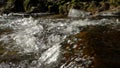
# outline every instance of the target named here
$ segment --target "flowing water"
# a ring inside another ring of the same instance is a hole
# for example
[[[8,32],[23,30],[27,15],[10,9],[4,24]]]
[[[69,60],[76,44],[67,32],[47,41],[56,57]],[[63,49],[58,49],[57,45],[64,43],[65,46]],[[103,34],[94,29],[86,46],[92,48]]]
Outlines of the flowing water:
[[[84,63],[85,64],[77,67],[76,63],[72,62],[66,66],[64,65],[67,63],[61,63],[61,59],[63,59],[62,50],[61,46],[63,45],[61,43],[65,40],[67,36],[79,33],[82,29],[82,28],[87,26],[94,25],[108,24],[115,23],[115,24],[120,23],[118,20],[111,20],[107,19],[95,20],[83,19],[85,20],[78,19],[80,20],[70,19],[50,19],[34,18],[30,17],[26,18],[22,17],[6,16],[1,16],[0,19],[0,68],[88,68],[84,66],[85,65],[90,65],[89,64],[90,62],[90,57],[89,57],[85,59],[81,57],[82,58],[77,58],[74,60],[82,60],[82,64],[84,61]],[[71,41],[66,41],[69,42]],[[87,62],[88,60],[89,62]]]

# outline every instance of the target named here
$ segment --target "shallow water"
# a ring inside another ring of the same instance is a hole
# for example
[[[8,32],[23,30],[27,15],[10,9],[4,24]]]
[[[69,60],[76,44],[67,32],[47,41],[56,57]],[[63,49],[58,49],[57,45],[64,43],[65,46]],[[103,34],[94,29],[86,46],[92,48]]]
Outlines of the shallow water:
[[[0,19],[0,68],[87,68],[87,66],[81,65],[77,66],[78,65],[74,62],[72,62],[66,66],[64,65],[67,63],[61,63],[61,60],[64,59],[63,53],[61,48],[62,44],[61,43],[65,41],[66,37],[71,35],[79,33],[84,27],[97,25],[114,24],[120,23],[118,20],[111,20],[107,19],[95,20],[83,19],[85,20],[78,19],[80,20],[68,19],[47,19],[37,18],[37,19],[30,17],[26,18],[22,17],[1,16]],[[91,62],[89,59],[91,59],[90,57],[86,58],[87,59],[81,57],[81,58],[78,57],[73,60],[82,60],[80,61],[85,62],[88,66],[90,61]],[[71,43],[69,40],[67,42]],[[89,62],[87,62],[88,60]],[[81,53],[82,55],[82,52]]]

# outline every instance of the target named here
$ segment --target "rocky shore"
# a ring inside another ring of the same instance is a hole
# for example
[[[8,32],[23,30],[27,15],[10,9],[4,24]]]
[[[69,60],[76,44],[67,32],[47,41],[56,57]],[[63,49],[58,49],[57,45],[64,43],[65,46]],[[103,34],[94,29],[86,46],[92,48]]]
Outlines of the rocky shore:
[[[119,4],[120,2],[119,0],[113,1],[108,0],[104,1],[106,0],[100,1],[95,0],[91,1],[93,0],[89,1],[84,1],[80,0],[82,1],[76,0],[55,0],[57,1],[51,0],[2,0],[0,3],[1,4],[0,8],[0,12],[1,14],[6,13],[4,14],[15,13],[30,13],[28,14],[33,13],[42,13],[40,12],[44,13],[42,12],[47,13],[45,12],[49,13],[56,14],[68,15],[69,12],[71,8],[72,8],[88,12],[92,13],[90,14],[93,15],[97,13],[110,10],[110,11],[114,9],[117,10],[119,10],[120,6]]]

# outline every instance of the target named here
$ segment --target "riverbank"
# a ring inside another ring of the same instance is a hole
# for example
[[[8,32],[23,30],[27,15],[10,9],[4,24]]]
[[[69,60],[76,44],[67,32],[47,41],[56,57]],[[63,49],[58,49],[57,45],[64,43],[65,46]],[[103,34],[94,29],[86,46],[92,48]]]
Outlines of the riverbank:
[[[120,1],[119,0],[117,1],[118,0],[114,1],[116,2],[107,0],[105,1],[96,1],[98,0],[91,1],[93,0],[89,1],[86,1],[72,0],[67,1],[67,0],[54,1],[54,0],[49,1],[49,0],[44,1],[40,0],[34,0],[36,1],[32,0],[3,0],[6,1],[2,3],[1,6],[0,10],[1,14],[6,13],[4,14],[8,14],[12,12],[13,13],[30,13],[28,14],[33,13],[42,13],[40,12],[44,13],[42,12],[46,13],[46,12],[48,13],[64,15],[68,15],[70,9],[72,8],[81,10],[89,12],[91,12],[92,15],[97,13],[110,10],[115,8],[120,7],[119,2],[120,4]]]

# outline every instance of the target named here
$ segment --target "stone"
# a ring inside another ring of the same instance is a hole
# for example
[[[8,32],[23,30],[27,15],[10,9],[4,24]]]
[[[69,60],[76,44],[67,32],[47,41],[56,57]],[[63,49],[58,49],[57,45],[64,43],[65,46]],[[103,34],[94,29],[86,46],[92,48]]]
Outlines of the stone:
[[[62,47],[64,50],[65,51],[63,55],[65,58],[64,64],[66,60],[67,61],[68,61],[66,65],[66,66],[71,64],[69,63],[75,62],[76,64],[76,62],[80,63],[75,65],[75,66],[89,68],[112,68],[116,67],[114,68],[119,68],[120,63],[119,59],[120,61],[120,41],[119,43],[120,39],[120,28],[119,26],[120,24],[110,24],[108,25],[101,25],[89,26],[85,28],[85,30],[83,29],[80,33],[73,35],[69,36],[63,44],[63,47]],[[66,41],[74,42],[71,44]],[[80,59],[80,62],[79,60],[75,61],[77,60],[74,60],[75,59]],[[73,60],[72,59],[72,58],[75,58]],[[73,39],[78,39],[76,40]],[[80,64],[82,65],[79,65]]]
[[[77,9],[72,8],[69,10],[68,17],[75,17],[84,18],[91,14],[90,12],[87,12]]]
[[[120,33],[119,28],[116,28],[119,26],[114,26],[113,28],[113,25],[107,25],[103,26],[96,26],[89,28],[87,32],[86,31],[86,35],[85,33],[83,37],[85,47],[87,48],[84,49],[84,53],[91,56],[93,55],[95,57],[94,62],[94,68],[111,68],[116,67],[114,68],[119,68],[120,63],[119,59],[120,61],[120,41],[119,43],[120,37]],[[94,53],[91,53],[92,52]]]

